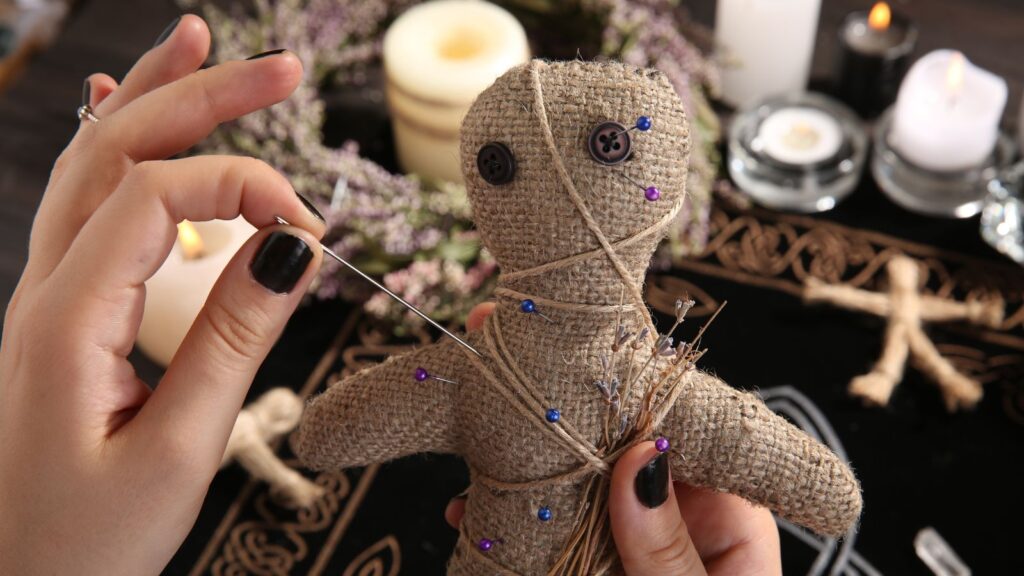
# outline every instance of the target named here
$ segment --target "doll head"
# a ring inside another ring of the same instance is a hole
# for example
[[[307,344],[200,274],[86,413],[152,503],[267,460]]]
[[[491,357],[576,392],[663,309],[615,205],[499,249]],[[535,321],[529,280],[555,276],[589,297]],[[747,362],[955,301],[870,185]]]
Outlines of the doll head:
[[[639,283],[668,222],[680,209],[685,193],[689,144],[687,122],[681,101],[662,73],[621,64],[574,61],[551,63],[536,60],[508,71],[478,97],[463,122],[461,140],[463,172],[476,223],[484,243],[507,275],[586,253],[594,254],[525,281],[531,293],[558,297],[556,284],[580,278],[600,293],[602,284],[608,287],[607,294],[591,293],[591,300],[601,301],[620,297],[621,274],[616,274],[599,237],[603,236]],[[595,131],[600,125],[613,121],[629,129],[642,115],[651,119],[649,130],[636,129],[623,133],[612,124]],[[657,187],[660,197],[648,191],[648,187]]]

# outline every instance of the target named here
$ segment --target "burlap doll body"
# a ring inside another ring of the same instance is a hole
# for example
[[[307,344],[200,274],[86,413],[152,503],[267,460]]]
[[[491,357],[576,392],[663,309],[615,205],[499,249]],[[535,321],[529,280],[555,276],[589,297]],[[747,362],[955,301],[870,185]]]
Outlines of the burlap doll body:
[[[740,495],[820,533],[841,536],[857,519],[861,505],[859,486],[849,469],[833,453],[769,411],[760,400],[656,351],[654,329],[640,291],[648,262],[667,225],[682,207],[689,145],[686,119],[677,94],[659,73],[616,64],[533,62],[509,71],[479,97],[465,118],[462,133],[463,170],[476,222],[484,242],[501,265],[496,309],[481,331],[466,336],[481,358],[449,339],[390,360],[340,382],[309,404],[293,444],[299,456],[314,469],[339,469],[389,460],[418,452],[456,453],[467,461],[472,480],[458,542],[448,574],[612,573],[618,570],[606,518],[607,477],[617,455],[634,443],[661,435],[671,440],[673,479]],[[651,130],[633,135],[630,159],[614,166],[595,162],[587,148],[592,129],[607,120],[631,124],[641,114],[654,119]],[[513,177],[497,185],[480,174],[490,165],[478,163],[478,151],[496,141],[514,157]],[[659,187],[662,196],[652,202],[638,182]],[[414,377],[418,368],[453,382]],[[527,298],[536,305],[534,314],[523,310]],[[645,327],[651,336],[638,341]]]

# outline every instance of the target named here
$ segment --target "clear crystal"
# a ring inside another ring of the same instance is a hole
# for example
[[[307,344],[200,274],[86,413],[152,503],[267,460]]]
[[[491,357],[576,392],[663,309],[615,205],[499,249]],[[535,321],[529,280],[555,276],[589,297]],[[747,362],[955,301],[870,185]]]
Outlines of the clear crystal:
[[[990,193],[985,202],[981,217],[981,233],[986,242],[1002,253],[1024,266],[1024,201],[1021,194],[1024,169],[1019,165],[1000,181],[993,182],[989,187]]]

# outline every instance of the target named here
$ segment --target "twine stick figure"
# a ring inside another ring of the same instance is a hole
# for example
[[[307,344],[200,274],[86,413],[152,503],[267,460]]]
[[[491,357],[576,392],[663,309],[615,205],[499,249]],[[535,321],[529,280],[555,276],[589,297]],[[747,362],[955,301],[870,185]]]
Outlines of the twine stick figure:
[[[908,256],[896,256],[888,262],[886,268],[889,281],[888,293],[874,292],[843,285],[830,285],[814,278],[808,279],[803,296],[808,303],[823,302],[880,316],[888,320],[882,353],[870,372],[853,378],[848,391],[869,404],[886,406],[894,389],[902,379],[908,357],[912,359],[916,367],[939,386],[948,411],[973,407],[983,396],[981,383],[956,370],[950,362],[941,355],[924,331],[923,324],[929,322],[964,321],[981,326],[998,327],[1003,319],[1003,304],[997,300],[982,301],[974,300],[962,302],[919,293],[920,277],[918,265]]]
[[[254,477],[267,482],[275,495],[288,507],[310,507],[323,493],[323,489],[283,463],[269,446],[269,442],[293,430],[299,423],[303,408],[303,402],[292,390],[285,388],[273,388],[241,410],[229,438],[221,464],[221,469],[234,460]]]

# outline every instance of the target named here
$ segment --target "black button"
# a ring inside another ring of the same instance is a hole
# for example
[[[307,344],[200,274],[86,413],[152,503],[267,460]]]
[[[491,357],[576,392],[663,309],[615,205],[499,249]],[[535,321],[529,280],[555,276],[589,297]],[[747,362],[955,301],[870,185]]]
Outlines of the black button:
[[[591,133],[588,143],[589,152],[594,159],[601,164],[610,165],[618,164],[628,159],[631,149],[631,139],[628,131],[624,126],[616,122],[609,121],[599,124]]]
[[[500,142],[491,142],[483,146],[478,153],[477,160],[478,171],[485,181],[494,185],[505,184],[512,181],[516,169],[514,156],[509,148]]]

